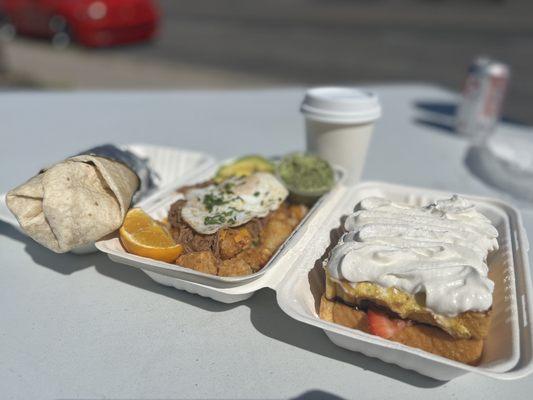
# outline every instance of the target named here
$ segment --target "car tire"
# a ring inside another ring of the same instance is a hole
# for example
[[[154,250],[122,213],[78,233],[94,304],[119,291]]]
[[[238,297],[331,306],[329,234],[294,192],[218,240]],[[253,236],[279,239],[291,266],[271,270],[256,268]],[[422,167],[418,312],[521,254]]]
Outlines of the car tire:
[[[53,47],[59,49],[63,49],[67,48],[71,44],[72,40],[70,35],[66,32],[59,32],[54,34],[51,40]]]
[[[13,40],[16,35],[16,30],[15,26],[11,23],[10,18],[5,15],[0,14],[0,39],[4,41],[9,41]]]
[[[72,42],[72,37],[71,32],[69,28],[67,20],[62,16],[58,15],[54,15],[49,22],[49,27],[53,33],[52,35],[51,42],[54,48],[60,49],[64,49],[68,47]]]

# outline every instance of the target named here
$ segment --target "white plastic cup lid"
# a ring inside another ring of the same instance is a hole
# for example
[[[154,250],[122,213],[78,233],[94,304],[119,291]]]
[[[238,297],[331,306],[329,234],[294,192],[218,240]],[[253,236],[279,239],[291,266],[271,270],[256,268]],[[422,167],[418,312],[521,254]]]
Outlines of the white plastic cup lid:
[[[372,122],[378,119],[381,115],[381,107],[377,95],[369,91],[346,87],[317,87],[309,89],[306,93],[300,109],[303,114],[307,118],[323,122],[345,124],[360,124]]]

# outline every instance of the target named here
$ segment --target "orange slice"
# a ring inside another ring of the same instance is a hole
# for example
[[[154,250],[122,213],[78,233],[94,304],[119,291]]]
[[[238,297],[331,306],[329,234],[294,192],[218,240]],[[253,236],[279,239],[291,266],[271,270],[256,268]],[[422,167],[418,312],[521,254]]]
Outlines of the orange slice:
[[[133,254],[158,260],[168,262],[173,262],[183,253],[183,245],[175,243],[170,233],[163,224],[153,219],[140,208],[135,208],[128,211],[122,226],[119,231],[121,242],[126,250]]]

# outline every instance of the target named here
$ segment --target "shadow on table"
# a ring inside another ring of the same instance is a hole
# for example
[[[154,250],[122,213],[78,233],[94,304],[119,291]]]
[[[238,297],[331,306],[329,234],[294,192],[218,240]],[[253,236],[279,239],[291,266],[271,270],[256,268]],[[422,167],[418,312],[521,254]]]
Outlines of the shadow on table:
[[[211,299],[200,296],[176,289],[172,287],[162,285],[154,281],[138,268],[112,262],[106,255],[100,253],[103,259],[94,265],[98,272],[110,278],[118,280],[141,289],[149,291],[161,295],[213,312],[220,312],[227,311],[244,303],[238,303],[228,304],[217,302]]]
[[[445,383],[421,375],[413,371],[406,370],[383,361],[341,348],[333,344],[321,330],[292,319],[277,306],[275,293],[269,289],[263,289],[258,292],[250,299],[243,303],[250,307],[251,313],[251,322],[259,332],[269,337],[308,351],[371,371],[420,388],[431,388],[439,386]]]
[[[442,385],[444,383],[401,368],[364,355],[343,349],[333,344],[321,330],[299,322],[291,318],[278,307],[275,292],[270,289],[262,289],[249,299],[243,302],[228,304],[220,303],[213,300],[161,285],[153,281],[141,271],[133,267],[112,263],[106,256],[101,255],[105,260],[99,260],[96,266],[97,271],[104,275],[131,285],[163,295],[212,312],[223,312],[239,306],[246,306],[250,308],[250,317],[252,325],[261,333],[266,336],[311,352],[387,376],[394,379],[422,388],[430,388]],[[298,399],[330,398],[335,399],[340,398],[317,390],[302,394]]]
[[[312,390],[304,393],[298,396],[290,398],[292,399],[290,400],[342,400],[345,398],[320,390]]]
[[[99,255],[97,253],[85,255],[76,255],[71,253],[57,254],[38,244],[30,238],[12,226],[4,222],[0,222],[0,235],[8,236],[24,244],[27,252],[35,263],[62,274],[67,275],[94,265],[97,260]]]
[[[102,253],[97,253],[84,255],[64,254],[56,254],[39,245],[6,223],[0,223],[0,234],[9,236],[24,243],[25,249],[36,264],[62,274],[68,275],[86,268],[94,266],[98,272],[102,275],[151,292],[161,295],[213,312],[223,312],[239,306],[246,306],[250,308],[251,322],[256,329],[264,335],[314,353],[381,374],[417,387],[428,388],[439,386],[444,383],[369,357],[340,348],[333,344],[321,330],[296,321],[284,313],[277,305],[275,292],[269,289],[263,289],[259,291],[251,298],[243,302],[230,304],[219,303],[210,299],[161,285],[153,281],[140,270],[132,267],[115,263]],[[328,397],[319,396],[324,392],[314,391],[302,394],[302,399],[309,398],[339,398],[332,395]]]
[[[94,267],[100,274],[136,287],[146,290],[197,306],[207,310],[215,312],[224,311],[239,305],[239,304],[230,305],[221,303],[156,283],[140,270],[136,268],[112,262],[105,254],[98,252],[90,254],[78,255],[70,253],[58,254],[51,251],[40,245],[10,225],[0,221],[0,235],[8,236],[25,244],[25,250],[36,264],[64,275],[69,275],[89,267]]]
[[[252,325],[261,333],[266,336],[305,350],[363,368],[418,387],[429,388],[440,386],[444,383],[401,368],[364,355],[343,349],[333,344],[321,330],[294,320],[286,314],[278,307],[275,292],[267,288],[258,291],[249,299],[245,301],[231,304],[220,303],[213,300],[161,285],[153,281],[141,271],[133,267],[114,263],[102,255],[106,259],[96,264],[97,271],[104,275],[121,281],[139,288],[163,295],[212,312],[222,312],[240,306],[246,306],[250,308],[250,317]],[[320,398],[314,391],[302,395],[316,396],[308,398]],[[338,397],[330,397],[334,399]]]
[[[442,102],[422,101],[418,101],[413,104],[420,113],[414,119],[415,123],[424,125],[447,134],[456,135],[455,128],[455,117],[457,109],[457,104],[453,102]]]
[[[415,123],[425,125],[447,134],[457,135],[455,128],[456,113],[457,113],[458,106],[456,102],[445,102],[425,101],[421,100],[414,103],[415,108],[420,112],[414,119]],[[506,117],[502,117],[501,121],[507,123],[523,126],[529,126],[521,121]]]

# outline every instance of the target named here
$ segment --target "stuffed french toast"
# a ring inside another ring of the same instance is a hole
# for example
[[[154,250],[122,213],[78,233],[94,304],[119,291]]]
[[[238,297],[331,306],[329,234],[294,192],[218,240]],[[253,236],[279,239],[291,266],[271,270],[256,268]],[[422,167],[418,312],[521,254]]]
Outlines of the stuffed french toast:
[[[451,359],[473,365],[477,364],[482,357],[483,343],[489,332],[494,283],[488,277],[487,255],[498,248],[498,232],[488,219],[466,200],[456,196],[421,207],[406,205],[375,197],[362,200],[358,205],[355,212],[347,217],[344,223],[342,236],[325,261],[325,292],[321,300],[320,318],[337,323]]]

